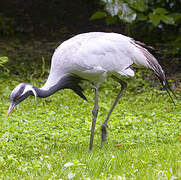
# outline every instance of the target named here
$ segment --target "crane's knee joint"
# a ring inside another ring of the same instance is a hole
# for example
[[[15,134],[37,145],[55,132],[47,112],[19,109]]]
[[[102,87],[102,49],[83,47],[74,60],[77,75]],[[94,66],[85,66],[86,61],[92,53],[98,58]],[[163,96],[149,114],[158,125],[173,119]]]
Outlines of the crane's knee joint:
[[[102,136],[102,137],[106,135],[107,133],[106,127],[107,128],[108,128],[107,124],[102,124],[101,128]]]
[[[93,110],[92,108],[92,113],[93,115],[97,115],[98,114],[99,106],[100,105],[96,105],[94,108]]]

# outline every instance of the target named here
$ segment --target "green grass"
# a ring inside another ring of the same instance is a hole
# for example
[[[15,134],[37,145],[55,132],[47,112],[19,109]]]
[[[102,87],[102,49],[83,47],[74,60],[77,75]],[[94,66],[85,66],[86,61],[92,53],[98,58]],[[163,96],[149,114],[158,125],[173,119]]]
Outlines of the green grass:
[[[140,71],[136,72],[136,77],[132,80],[128,80],[128,88],[120,100],[112,114],[108,126],[108,140],[104,147],[100,149],[100,129],[101,125],[104,120],[113,101],[120,89],[119,85],[111,80],[103,84],[100,89],[99,96],[99,112],[96,126],[93,151],[89,153],[89,143],[92,114],[94,90],[87,87],[87,84],[82,85],[86,88],[85,92],[88,102],[82,100],[70,90],[64,90],[58,92],[52,96],[45,99],[38,99],[37,106],[33,97],[29,97],[16,108],[8,118],[5,117],[10,102],[9,96],[13,88],[22,81],[34,84],[38,87],[43,85],[48,74],[49,65],[48,63],[55,48],[62,41],[57,39],[52,41],[44,39],[40,40],[13,37],[15,38],[0,40],[1,49],[0,56],[8,56],[10,60],[8,64],[5,69],[0,68],[0,174],[0,179],[110,179],[149,179],[181,179],[181,103],[180,99],[181,95],[180,91],[181,85],[178,81],[172,83],[177,84],[177,89],[176,93],[178,98],[175,102],[176,106],[172,104],[165,91],[160,90],[160,86],[147,71]],[[140,74],[150,80],[144,81]],[[43,57],[46,63],[44,68]],[[10,70],[9,75],[6,68]]]
[[[177,93],[176,107],[171,103],[165,91],[160,90],[156,87],[150,88],[147,82],[140,79],[130,81],[128,89],[122,97],[112,114],[108,126],[108,140],[104,147],[100,149],[100,127],[114,99],[120,88],[117,83],[110,80],[101,86],[99,96],[99,105],[100,107],[96,126],[93,150],[91,154],[88,152],[93,102],[93,98],[94,94],[93,89],[86,88],[85,93],[88,99],[88,103],[82,100],[70,90],[63,90],[58,92],[52,96],[45,99],[38,99],[37,106],[32,96],[20,104],[12,113],[9,118],[5,117],[9,103],[9,95],[14,87],[21,81],[20,77],[12,76],[11,78],[5,77],[0,79],[0,91],[1,95],[0,100],[0,178],[3,179],[181,179],[181,142],[179,139],[181,136],[181,109],[180,92]],[[37,86],[43,85],[44,79],[32,79],[31,83]]]

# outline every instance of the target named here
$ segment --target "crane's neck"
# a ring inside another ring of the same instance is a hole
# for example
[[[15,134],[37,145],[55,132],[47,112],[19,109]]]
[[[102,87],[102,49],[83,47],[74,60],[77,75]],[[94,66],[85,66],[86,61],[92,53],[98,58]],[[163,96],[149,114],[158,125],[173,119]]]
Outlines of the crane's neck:
[[[43,88],[38,88],[34,87],[34,88],[36,92],[38,97],[47,97],[62,89],[71,89],[82,98],[86,100],[86,98],[83,94],[83,89],[79,86],[79,82],[80,83],[82,79],[76,76],[72,75],[68,75],[61,77],[61,79],[54,85],[48,88],[46,87],[47,88],[41,87]]]
[[[34,87],[34,88],[36,92],[38,97],[43,98],[50,96],[56,92],[57,91],[64,88],[63,87],[61,84],[55,84],[57,85],[50,87],[52,88],[46,89],[40,88]]]

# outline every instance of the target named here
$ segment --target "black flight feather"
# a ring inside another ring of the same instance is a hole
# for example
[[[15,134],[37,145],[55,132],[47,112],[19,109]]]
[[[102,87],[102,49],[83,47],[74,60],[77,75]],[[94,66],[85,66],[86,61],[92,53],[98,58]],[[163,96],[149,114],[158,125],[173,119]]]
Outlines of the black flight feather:
[[[83,79],[75,75],[68,75],[70,76],[66,76],[64,80],[65,80],[66,83],[64,89],[69,88],[67,89],[71,89],[78,95],[83,99],[87,101],[87,99],[83,93],[84,90],[83,90],[79,84],[80,84]]]
[[[155,57],[146,49],[143,47],[148,47],[152,49],[154,49],[150,46],[146,46],[145,44],[138,41],[134,41],[135,44],[134,45],[138,48],[139,48],[146,58],[148,63],[148,67],[153,71],[160,81],[162,85],[167,92],[170,98],[174,105],[175,105],[175,104],[171,95],[170,92],[175,96],[173,97],[176,97],[172,89],[171,89],[165,76],[165,74],[162,68],[159,64]]]

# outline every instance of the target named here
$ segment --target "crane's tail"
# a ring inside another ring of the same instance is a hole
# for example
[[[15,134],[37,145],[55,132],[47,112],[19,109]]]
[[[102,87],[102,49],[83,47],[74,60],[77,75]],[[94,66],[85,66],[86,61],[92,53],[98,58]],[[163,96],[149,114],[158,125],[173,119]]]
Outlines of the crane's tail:
[[[160,81],[162,85],[167,92],[170,98],[174,105],[175,105],[174,101],[170,93],[170,92],[174,95],[175,99],[176,97],[173,91],[170,87],[168,82],[165,76],[165,74],[162,68],[155,57],[146,49],[142,47],[143,45],[144,44],[137,41],[134,42],[136,43],[138,48],[141,50],[143,54],[146,58],[148,64],[148,68],[149,68],[153,71]],[[145,47],[146,47],[145,43],[144,46]]]

